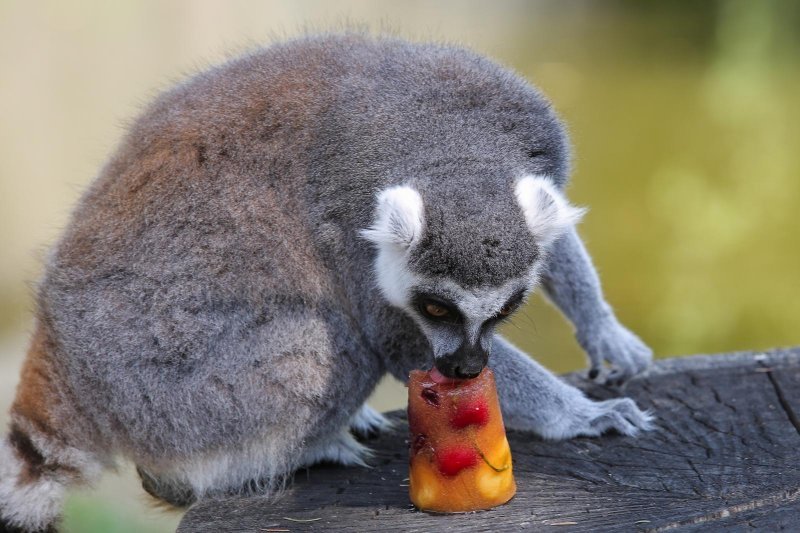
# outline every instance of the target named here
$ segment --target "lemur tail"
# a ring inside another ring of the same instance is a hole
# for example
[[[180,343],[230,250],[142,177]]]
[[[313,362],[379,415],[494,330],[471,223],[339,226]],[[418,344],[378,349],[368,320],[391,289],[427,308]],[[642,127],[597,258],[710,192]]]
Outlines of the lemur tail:
[[[16,424],[12,424],[10,433],[0,444],[0,531],[56,531],[56,525],[59,520],[66,486],[85,483],[86,477],[94,477],[100,466],[77,450],[61,448],[27,433]]]
[[[0,531],[24,532],[45,531],[56,531],[66,490],[70,486],[87,484],[98,478],[103,466],[94,454],[77,448],[66,440],[64,428],[77,423],[70,411],[64,408],[66,402],[59,398],[54,382],[50,354],[41,329],[35,334],[22,370],[21,379],[11,411],[11,422],[8,434],[0,440]]]

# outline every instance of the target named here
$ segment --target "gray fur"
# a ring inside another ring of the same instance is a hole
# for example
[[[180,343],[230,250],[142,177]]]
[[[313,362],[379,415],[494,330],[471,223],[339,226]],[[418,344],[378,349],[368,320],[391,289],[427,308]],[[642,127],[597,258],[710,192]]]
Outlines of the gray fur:
[[[407,185],[419,192],[425,207],[425,232],[409,253],[408,269],[436,286],[474,294],[509,284],[531,290],[548,252],[531,237],[514,196],[514,180],[524,175],[548,176],[559,190],[568,180],[569,150],[565,132],[546,99],[525,81],[487,59],[459,48],[350,34],[304,38],[264,49],[191,78],[158,98],[142,115],[82,199],[48,263],[38,294],[38,320],[54,343],[53,359],[60,397],[71,413],[60,432],[69,445],[107,456],[122,454],[137,462],[152,487],[176,487],[193,498],[235,490],[253,480],[265,489],[276,488],[298,465],[327,458],[357,462],[362,451],[346,429],[385,371],[405,381],[410,370],[432,366],[431,342],[412,311],[387,304],[373,281],[375,249],[360,235],[373,221],[376,194],[390,186]],[[505,409],[513,426],[557,437],[599,433],[611,427],[630,434],[647,421],[631,402],[595,404],[497,339],[490,362],[496,369]],[[631,348],[601,296],[591,264],[573,248],[557,245],[549,261],[548,288],[576,326],[593,361],[605,358],[622,366],[626,376],[642,368],[642,357],[616,357],[606,348]],[[498,302],[475,305],[474,323],[497,311]],[[489,327],[479,339],[488,353],[494,331]],[[561,412],[563,430],[553,433],[554,410]]]
[[[550,262],[543,278],[543,284],[548,294],[575,326],[577,339],[589,357],[592,375],[598,373],[606,361],[613,366],[608,381],[619,384],[645,369],[652,360],[652,351],[634,334],[619,323],[610,307],[603,297],[599,280],[588,254],[576,231],[572,229],[555,243]]]
[[[496,335],[490,365],[494,370],[504,421],[509,428],[533,431],[547,439],[564,439],[579,436],[597,436],[609,430],[614,430],[627,435],[636,435],[639,431],[650,429],[652,425],[652,417],[649,413],[640,411],[632,399],[624,398],[596,402],[586,398],[581,391],[559,379],[500,336]]]

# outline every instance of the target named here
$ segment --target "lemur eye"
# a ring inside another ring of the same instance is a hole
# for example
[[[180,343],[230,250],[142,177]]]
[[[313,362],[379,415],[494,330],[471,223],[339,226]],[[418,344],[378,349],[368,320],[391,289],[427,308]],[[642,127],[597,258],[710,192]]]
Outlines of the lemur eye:
[[[507,301],[497,313],[497,317],[505,318],[512,314],[521,304],[524,298],[524,293],[520,291]]]
[[[440,318],[447,316],[449,314],[449,310],[441,306],[431,302],[429,302],[424,305],[425,312],[429,315],[433,317]]]
[[[438,323],[456,324],[461,323],[463,319],[456,306],[441,298],[434,295],[418,294],[414,296],[413,302],[420,315],[431,321]]]

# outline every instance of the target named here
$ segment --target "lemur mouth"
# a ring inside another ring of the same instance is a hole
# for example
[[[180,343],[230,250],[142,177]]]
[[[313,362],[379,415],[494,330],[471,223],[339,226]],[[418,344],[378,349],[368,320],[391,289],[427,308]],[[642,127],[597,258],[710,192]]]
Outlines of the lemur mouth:
[[[429,375],[432,380],[438,384],[455,383],[466,381],[466,379],[452,378],[443,375],[435,366],[430,370]]]

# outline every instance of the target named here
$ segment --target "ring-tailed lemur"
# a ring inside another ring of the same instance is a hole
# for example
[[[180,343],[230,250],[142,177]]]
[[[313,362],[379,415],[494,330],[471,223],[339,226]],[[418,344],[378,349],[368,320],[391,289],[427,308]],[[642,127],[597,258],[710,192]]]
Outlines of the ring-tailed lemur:
[[[488,363],[494,369],[507,425],[555,440],[613,430],[632,435],[649,426],[649,416],[628,399],[594,402],[544,369],[495,333],[496,327],[519,307],[540,279],[549,296],[574,324],[595,373],[606,361],[616,368],[612,379],[625,379],[648,366],[651,350],[619,323],[603,298],[593,266],[573,226],[582,213],[563,197],[570,154],[564,129],[545,98],[522,79],[481,56],[455,47],[349,34],[303,38],[263,49],[193,77],[159,97],[134,125],[83,197],[49,259],[37,293],[36,326],[11,414],[10,431],[0,447],[0,516],[5,526],[37,531],[56,524],[65,488],[91,482],[120,455],[135,462],[148,492],[179,506],[212,494],[277,488],[297,467],[324,459],[361,464],[367,452],[350,431],[380,429],[387,421],[363,403],[385,372],[405,381],[410,369],[435,367],[446,377],[470,377]]]

